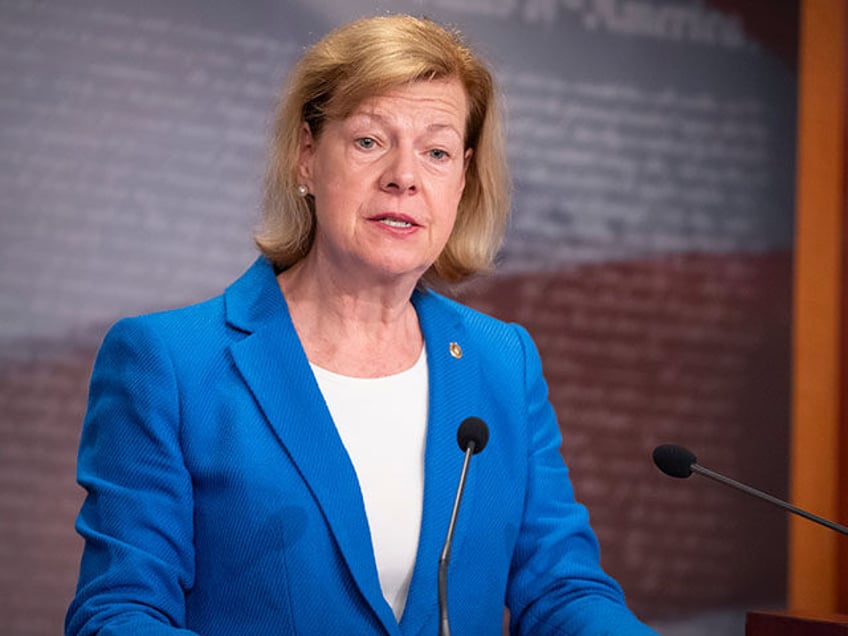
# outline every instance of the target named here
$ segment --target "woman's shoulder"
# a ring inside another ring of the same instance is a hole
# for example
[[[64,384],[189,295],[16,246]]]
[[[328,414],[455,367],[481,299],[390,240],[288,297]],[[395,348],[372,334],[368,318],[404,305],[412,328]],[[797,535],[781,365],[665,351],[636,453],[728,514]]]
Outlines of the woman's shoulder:
[[[517,323],[504,320],[475,308],[459,300],[431,290],[419,293],[418,310],[442,315],[443,320],[452,321],[458,323],[468,335],[486,340],[493,346],[524,346],[524,341],[531,338],[523,326]]]
[[[225,342],[225,326],[222,296],[218,296],[204,301],[177,308],[124,317],[112,324],[105,335],[101,347],[101,353],[107,350],[116,351],[147,351],[150,355],[154,350],[167,351],[170,358],[203,358],[203,352],[213,349],[220,349]]]
[[[110,332],[125,330],[155,333],[159,337],[167,341],[172,339],[181,342],[191,342],[206,341],[227,331],[230,320],[230,314],[251,313],[259,301],[268,296],[267,290],[272,287],[275,291],[273,272],[269,263],[260,258],[222,292],[210,298],[175,308],[160,310],[122,318],[110,328]]]
[[[188,331],[204,330],[217,323],[222,323],[224,319],[223,302],[223,295],[219,295],[209,299],[179,307],[154,311],[125,317],[119,320],[117,324],[128,323],[144,328],[149,328],[159,331],[181,333]]]

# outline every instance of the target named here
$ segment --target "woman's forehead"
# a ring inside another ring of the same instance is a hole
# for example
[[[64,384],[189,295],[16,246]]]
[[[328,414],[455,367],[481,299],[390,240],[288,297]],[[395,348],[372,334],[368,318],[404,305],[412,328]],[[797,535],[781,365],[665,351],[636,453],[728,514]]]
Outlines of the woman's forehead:
[[[425,118],[427,127],[452,127],[464,129],[468,111],[468,98],[464,88],[458,80],[421,80],[391,88],[377,95],[368,96],[352,106],[348,112],[339,118],[344,119],[365,118],[379,122],[394,120],[400,116]]]

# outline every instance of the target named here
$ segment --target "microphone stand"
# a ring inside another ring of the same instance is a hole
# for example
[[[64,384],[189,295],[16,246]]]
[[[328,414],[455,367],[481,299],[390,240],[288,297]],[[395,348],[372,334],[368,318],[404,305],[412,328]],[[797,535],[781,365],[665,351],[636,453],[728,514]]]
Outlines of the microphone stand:
[[[439,560],[438,575],[438,599],[440,620],[439,621],[439,636],[451,636],[448,612],[447,587],[447,574],[450,557],[452,541],[471,457],[474,453],[477,444],[474,440],[470,440],[466,449],[458,486],[446,537]]]

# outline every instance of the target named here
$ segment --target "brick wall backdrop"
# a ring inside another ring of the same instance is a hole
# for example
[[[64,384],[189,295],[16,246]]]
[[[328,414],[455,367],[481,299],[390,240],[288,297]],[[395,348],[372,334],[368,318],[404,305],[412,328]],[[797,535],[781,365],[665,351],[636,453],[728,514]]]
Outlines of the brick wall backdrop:
[[[403,0],[392,6],[459,25],[490,59],[505,90],[510,160],[515,178],[515,215],[497,274],[459,291],[470,304],[528,326],[539,345],[565,438],[564,450],[579,495],[589,507],[608,569],[620,579],[636,610],[669,635],[738,634],[745,608],[783,604],[785,520],[783,516],[710,483],[671,480],[654,469],[649,454],[658,442],[689,444],[704,464],[780,495],[785,493],[788,416],[789,312],[793,225],[797,0],[780,0],[768,5],[700,0],[515,1]],[[383,9],[370,0],[255,0],[238,4],[221,0],[75,0],[0,0],[0,408],[0,634],[58,634],[73,591],[81,543],[71,528],[83,494],[74,482],[75,458],[92,359],[108,325],[121,316],[184,304],[216,294],[255,258],[250,236],[257,214],[269,119],[282,77],[304,46],[338,23]]]

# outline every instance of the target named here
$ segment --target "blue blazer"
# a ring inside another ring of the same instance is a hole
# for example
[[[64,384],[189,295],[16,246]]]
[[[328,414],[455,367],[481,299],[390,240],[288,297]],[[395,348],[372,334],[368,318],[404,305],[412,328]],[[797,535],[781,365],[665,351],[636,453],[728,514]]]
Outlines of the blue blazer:
[[[584,507],[576,503],[559,449],[560,437],[535,346],[524,329],[495,320],[431,292],[415,292],[413,299],[426,342],[430,389],[422,524],[416,563],[404,612],[399,624],[382,595],[358,481],[296,335],[271,265],[262,257],[221,296],[193,307],[120,321],[107,334],[94,367],[79,454],[78,481],[88,492],[76,525],[85,542],[77,592],[66,617],[66,634],[134,635],[407,634],[437,634],[437,569],[463,459],[455,438],[459,422],[473,414],[490,426],[489,446],[472,461],[455,536],[448,582],[451,627],[457,635],[501,634],[504,603],[511,609],[511,631],[521,634],[653,634],[626,609],[620,587],[600,569],[597,543]],[[462,357],[451,355],[451,342],[461,345]]]

